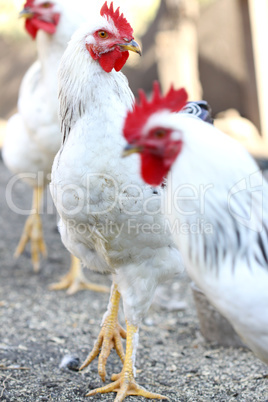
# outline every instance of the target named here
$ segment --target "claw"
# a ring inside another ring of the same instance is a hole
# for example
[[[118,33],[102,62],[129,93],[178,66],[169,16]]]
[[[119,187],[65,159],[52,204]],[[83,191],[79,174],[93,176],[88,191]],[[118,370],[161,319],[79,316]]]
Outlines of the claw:
[[[169,398],[164,396],[160,394],[150,392],[146,390],[142,387],[138,386],[133,379],[130,383],[122,381],[122,377],[116,381],[105,386],[100,388],[98,388],[89,392],[85,395],[86,397],[95,395],[99,393],[103,393],[116,392],[117,396],[114,402],[121,402],[128,396],[142,396],[146,398],[152,399],[165,400],[169,400]],[[123,378],[123,373],[122,376]]]
[[[17,258],[23,253],[28,242],[32,243],[31,244],[31,254],[32,264],[35,272],[38,272],[40,267],[40,254],[46,257],[47,255],[46,246],[43,237],[42,222],[39,213],[40,201],[41,203],[43,188],[35,188],[33,196],[33,214],[29,216],[26,221],[22,235],[18,245],[15,252],[14,257]]]
[[[72,259],[71,266],[69,271],[60,281],[49,286],[49,290],[61,290],[68,289],[67,292],[68,295],[72,295],[81,290],[89,290],[97,292],[101,292],[108,293],[110,289],[108,287],[91,283],[87,281],[87,280],[83,274],[82,268],[80,262],[77,258],[72,255],[71,257]]]
[[[105,318],[99,335],[91,352],[86,359],[80,368],[81,371],[86,367],[99,355],[98,368],[98,372],[103,382],[105,381],[106,373],[106,363],[109,356],[112,348],[114,348],[119,356],[123,364],[125,356],[121,338],[126,338],[126,333],[124,329],[119,325],[118,320],[118,312],[120,299],[120,295],[117,289],[114,285],[111,292],[111,296],[108,308],[108,313],[105,314]]]
[[[99,393],[103,393],[116,392],[117,394],[115,402],[121,402],[128,396],[142,396],[146,398],[164,400],[162,399],[168,400],[170,399],[162,395],[150,392],[141,387],[135,382],[133,372],[133,362],[135,358],[135,340],[138,328],[134,326],[127,323],[127,345],[126,356],[122,372],[119,374],[111,376],[115,381],[103,387],[92,390],[85,395],[88,396],[93,396]]]

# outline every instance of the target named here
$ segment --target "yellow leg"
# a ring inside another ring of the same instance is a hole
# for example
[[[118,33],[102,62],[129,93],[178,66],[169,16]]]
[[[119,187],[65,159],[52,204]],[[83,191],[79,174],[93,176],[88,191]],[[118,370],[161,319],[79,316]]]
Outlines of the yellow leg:
[[[35,272],[39,272],[40,264],[39,253],[46,257],[46,246],[43,237],[42,222],[40,216],[40,207],[42,199],[43,191],[43,187],[36,187],[33,192],[32,213],[26,221],[21,238],[14,254],[15,258],[22,254],[28,242],[32,243],[31,244],[31,255],[33,267]]]
[[[104,286],[88,282],[83,273],[81,265],[80,260],[75,257],[76,256],[71,255],[71,266],[69,271],[60,281],[49,286],[49,290],[59,290],[68,289],[67,292],[68,295],[72,295],[81,290],[92,290],[90,291],[109,293],[109,287]]]
[[[88,356],[85,361],[80,368],[81,370],[88,366],[98,355],[100,351],[100,354],[98,364],[98,371],[100,376],[103,381],[105,381],[106,373],[106,363],[109,356],[112,348],[114,347],[122,362],[124,362],[124,351],[121,338],[126,338],[126,333],[124,329],[119,325],[118,318],[118,312],[120,300],[120,294],[117,289],[117,285],[113,285],[112,289],[111,294],[108,310],[105,314],[104,319],[100,333],[91,352]]]
[[[157,399],[168,399],[168,398],[159,394],[152,393],[139,386],[135,381],[133,372],[134,368],[136,349],[138,338],[138,327],[132,325],[127,322],[127,336],[126,353],[124,365],[121,373],[116,375],[112,375],[112,383],[100,388],[98,388],[87,393],[86,396],[93,396],[99,393],[103,393],[116,392],[117,396],[114,402],[120,402],[124,400],[127,396],[133,395],[138,396],[142,396],[146,398]]]

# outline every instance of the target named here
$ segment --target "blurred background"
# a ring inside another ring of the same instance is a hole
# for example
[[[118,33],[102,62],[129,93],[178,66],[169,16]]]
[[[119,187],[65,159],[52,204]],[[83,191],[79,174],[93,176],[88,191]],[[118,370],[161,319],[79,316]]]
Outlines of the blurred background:
[[[266,39],[268,35],[268,0],[167,0],[136,0],[132,2],[127,0],[115,0],[114,5],[120,6],[134,27],[135,37],[143,46],[143,55],[141,59],[132,56],[124,70],[129,80],[132,90],[136,94],[139,87],[149,92],[155,79],[159,79],[165,92],[173,82],[176,87],[185,86],[191,100],[206,99],[212,108],[215,124],[228,134],[238,139],[254,156],[266,158],[268,154],[268,116],[266,111],[268,107],[267,75],[268,67],[268,59],[266,55]],[[0,48],[1,52],[0,77],[1,96],[0,101],[0,120],[1,140],[4,136],[5,121],[15,112],[20,82],[27,69],[36,58],[35,42],[25,33],[23,20],[18,19],[18,11],[22,8],[23,0],[0,0]],[[98,9],[103,4],[103,0],[95,0],[92,7]]]

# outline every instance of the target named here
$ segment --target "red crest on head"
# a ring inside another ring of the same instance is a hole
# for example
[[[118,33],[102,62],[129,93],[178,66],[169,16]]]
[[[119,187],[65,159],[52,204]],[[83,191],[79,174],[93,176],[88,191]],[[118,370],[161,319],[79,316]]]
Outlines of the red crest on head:
[[[103,5],[100,11],[100,15],[102,16],[106,16],[107,18],[111,18],[121,35],[127,37],[125,38],[129,39],[133,37],[133,30],[131,26],[127,20],[124,16],[124,13],[120,14],[119,7],[114,11],[113,7],[113,3],[112,1],[109,8],[106,1]]]
[[[25,4],[24,5],[25,8],[28,7],[32,6],[34,2],[34,0],[27,0]]]
[[[179,112],[186,104],[188,95],[184,87],[176,91],[172,85],[169,91],[165,96],[161,96],[160,86],[158,82],[154,82],[152,98],[150,102],[147,99],[145,94],[143,90],[139,90],[139,95],[140,99],[136,101],[133,110],[128,112],[125,122],[124,129],[124,135],[126,139],[129,143],[133,142],[136,139],[140,138],[140,132],[142,128],[145,124],[150,116],[158,111],[167,110],[171,112]]]

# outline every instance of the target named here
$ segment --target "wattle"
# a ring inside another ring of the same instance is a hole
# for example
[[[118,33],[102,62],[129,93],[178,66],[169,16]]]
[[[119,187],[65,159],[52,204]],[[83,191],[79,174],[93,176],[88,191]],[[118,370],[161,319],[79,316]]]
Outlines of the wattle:
[[[28,32],[32,37],[34,40],[36,37],[37,33],[40,29],[44,31],[49,34],[53,34],[56,32],[56,28],[59,22],[60,16],[60,14],[56,13],[53,16],[53,20],[52,22],[48,22],[41,20],[37,17],[34,17],[26,20],[25,25],[25,27]]]
[[[141,154],[141,172],[143,180],[147,183],[153,186],[157,186],[162,184],[166,177],[171,167],[166,165],[168,164],[164,164],[164,160],[162,157],[154,155],[145,152]]]
[[[113,67],[117,72],[121,70],[125,64],[129,56],[129,52],[127,51],[122,52],[117,46],[114,50],[100,55],[99,62],[104,71],[108,73],[112,71]]]

